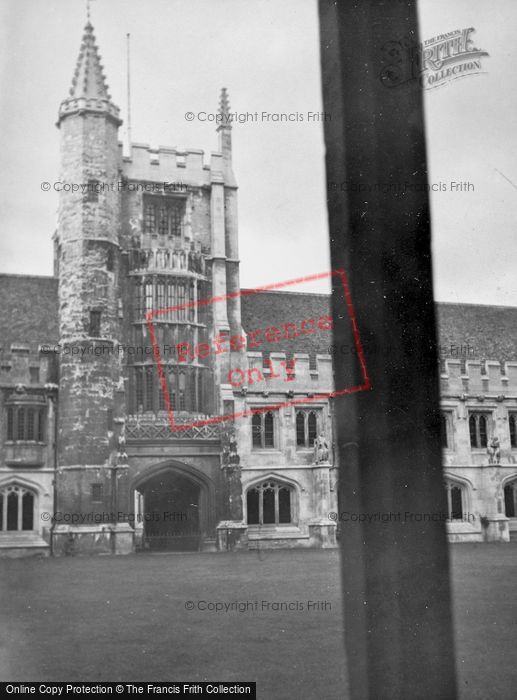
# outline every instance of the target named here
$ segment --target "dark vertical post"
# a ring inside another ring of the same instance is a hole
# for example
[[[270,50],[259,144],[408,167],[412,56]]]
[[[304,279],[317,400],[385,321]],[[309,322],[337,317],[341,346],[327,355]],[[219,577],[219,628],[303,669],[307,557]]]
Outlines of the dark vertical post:
[[[341,521],[341,537],[346,646],[352,699],[452,699],[456,697],[447,545],[444,519],[446,510],[441,461],[438,374],[432,280],[425,140],[421,88],[417,79],[402,80],[396,64],[408,36],[416,46],[418,39],[415,0],[374,0],[348,1],[320,0],[321,46],[329,220],[333,269],[343,268],[347,271],[372,387],[369,391],[335,400],[339,463],[339,498],[341,514],[363,514],[363,522]],[[336,344],[352,345],[346,320],[339,321],[343,291],[335,287]],[[336,354],[336,386],[345,386],[351,372],[349,355]]]
[[[118,507],[117,482],[117,466],[113,464],[110,468],[110,480],[111,502],[111,513],[113,524],[111,534],[111,550],[114,555],[116,552],[116,532],[118,521],[117,517]]]

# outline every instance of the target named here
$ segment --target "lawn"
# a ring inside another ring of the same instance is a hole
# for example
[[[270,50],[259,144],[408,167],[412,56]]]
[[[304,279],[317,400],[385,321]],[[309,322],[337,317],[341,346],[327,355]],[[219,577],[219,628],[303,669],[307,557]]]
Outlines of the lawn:
[[[341,612],[337,550],[291,550],[266,553],[210,554],[145,554],[121,557],[3,560],[1,584],[2,680],[179,681],[257,681],[258,697],[278,700],[299,698],[332,700],[346,697],[346,678],[341,637]],[[514,661],[517,639],[515,582],[517,571],[517,545],[464,544],[451,546],[452,554],[459,682],[462,700],[513,699],[517,678]],[[240,612],[235,605],[227,611],[201,610],[212,604],[238,602],[250,604]],[[278,610],[280,602],[290,603],[292,610]],[[309,608],[308,601],[323,601]],[[186,609],[192,600],[195,610]]]

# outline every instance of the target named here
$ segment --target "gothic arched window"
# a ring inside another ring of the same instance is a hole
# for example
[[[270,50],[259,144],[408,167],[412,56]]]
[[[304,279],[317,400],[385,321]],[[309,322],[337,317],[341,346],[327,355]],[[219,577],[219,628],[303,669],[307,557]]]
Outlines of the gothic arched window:
[[[316,411],[304,409],[296,410],[296,441],[297,447],[313,447],[318,431],[318,416]]]
[[[262,447],[262,418],[260,414],[254,414],[252,417],[252,441],[253,447]]]
[[[450,413],[442,413],[440,418],[441,432],[441,440],[442,448],[446,449],[451,448],[451,423],[452,417]]]
[[[247,493],[247,505],[248,525],[287,524],[293,522],[293,488],[290,486],[272,479],[269,480],[250,488]]]
[[[254,448],[275,448],[275,420],[272,412],[269,411],[265,413],[257,413],[252,416],[251,426],[252,428],[252,444]]]
[[[484,414],[475,412],[471,414],[469,418],[469,425],[470,441],[471,447],[478,448],[487,447],[488,423],[488,416]]]
[[[35,495],[33,492],[26,488],[16,484],[11,484],[0,489],[0,531],[25,531],[34,529],[34,517]]]
[[[517,517],[517,479],[516,479],[505,485],[504,490],[505,513],[506,517],[513,518]]]
[[[458,482],[450,480],[445,480],[445,487],[447,495],[447,516],[449,520],[463,520],[467,512],[467,496],[466,487],[462,484]]]
[[[517,414],[510,414],[509,419],[510,443],[512,448],[517,448]]]

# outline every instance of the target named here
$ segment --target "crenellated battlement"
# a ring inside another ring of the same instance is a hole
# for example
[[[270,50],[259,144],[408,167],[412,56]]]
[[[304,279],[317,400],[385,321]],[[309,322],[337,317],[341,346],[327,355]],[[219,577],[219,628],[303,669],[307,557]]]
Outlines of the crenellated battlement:
[[[248,393],[269,391],[283,393],[291,391],[312,393],[333,391],[334,387],[331,355],[326,354],[316,354],[315,362],[311,362],[309,355],[305,353],[297,353],[288,357],[284,352],[273,352],[268,355],[261,352],[247,352],[249,371],[243,386],[247,386]]]
[[[161,146],[157,149],[151,148],[149,144],[131,143],[131,156],[122,155],[122,144],[119,144],[123,176],[129,180],[139,180],[163,183],[169,183],[171,191],[182,191],[173,189],[173,185],[209,186],[213,182],[222,182],[224,178],[223,171],[223,153],[211,152],[209,162],[205,157],[205,151],[197,149],[188,149],[182,150],[171,147]]]
[[[496,396],[507,395],[517,395],[517,362],[506,362],[502,364],[496,361],[466,361],[463,369],[461,360],[449,359],[445,361],[445,369],[440,378],[441,396],[470,394],[477,395],[485,395],[492,394]]]

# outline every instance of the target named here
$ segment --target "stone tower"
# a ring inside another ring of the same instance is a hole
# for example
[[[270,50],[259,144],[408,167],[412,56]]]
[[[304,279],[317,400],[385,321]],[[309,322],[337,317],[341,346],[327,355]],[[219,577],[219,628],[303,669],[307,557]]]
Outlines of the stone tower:
[[[237,237],[237,187],[232,169],[232,149],[228,94],[223,88],[219,109],[219,149],[205,163],[203,151],[131,144],[125,157],[118,139],[119,113],[108,92],[91,23],[86,23],[70,93],[60,106],[58,124],[61,134],[61,183],[58,230],[55,239],[56,274],[59,280],[60,367],[57,430],[56,510],[60,517],[52,526],[53,552],[98,551],[120,553],[168,539],[201,547],[213,547],[218,523],[242,520],[241,471],[236,459],[225,460],[232,429],[220,432],[219,426],[187,427],[203,417],[234,413],[234,391],[228,379],[229,368],[246,364],[245,348],[203,356],[177,351],[178,346],[195,347],[241,334],[239,268]],[[150,347],[149,312],[153,312],[154,335],[162,353],[160,373]],[[168,404],[173,407],[176,422],[187,426],[178,433],[171,433],[167,415]],[[175,530],[168,514],[183,512],[190,517]],[[149,511],[162,515],[159,528],[146,525]]]
[[[117,352],[120,331],[118,281],[120,270],[119,236],[120,220],[120,197],[116,187],[119,169],[118,129],[122,122],[108,92],[92,25],[87,21],[69,95],[60,105],[57,125],[61,133],[61,172],[62,190],[60,194],[56,246],[56,271],[59,277],[59,313],[60,361],[56,509],[62,515],[54,527],[54,545],[57,552],[67,548],[81,549],[104,537],[115,547],[114,527],[106,513],[116,508],[117,455],[116,444],[123,441],[120,428],[124,410],[120,359]],[[84,513],[102,513],[102,522],[97,518],[84,519]]]

